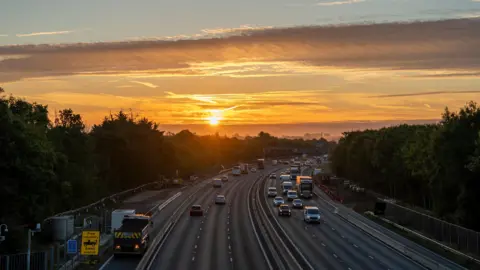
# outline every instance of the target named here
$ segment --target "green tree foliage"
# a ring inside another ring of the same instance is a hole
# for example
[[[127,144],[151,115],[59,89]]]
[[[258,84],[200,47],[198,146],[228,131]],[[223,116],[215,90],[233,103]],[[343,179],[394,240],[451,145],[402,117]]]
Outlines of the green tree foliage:
[[[440,216],[446,219],[474,229],[480,229],[479,210],[477,206],[480,202],[479,194],[480,190],[480,109],[476,103],[471,102],[457,112],[452,112],[446,109],[439,124],[429,125],[402,125],[375,130],[357,131],[344,133],[338,144],[332,152],[332,169],[337,175],[351,179],[370,189],[394,198],[435,211]]]
[[[19,233],[24,235],[21,225],[39,222],[54,214],[86,205],[106,196],[147,183],[159,180],[161,176],[174,177],[178,171],[181,177],[188,177],[193,174],[202,174],[225,168],[242,161],[250,161],[263,156],[263,148],[270,146],[292,147],[299,148],[313,147],[317,141],[289,140],[276,138],[267,133],[262,132],[257,136],[244,139],[230,138],[217,135],[199,136],[187,130],[166,135],[159,129],[159,125],[145,118],[140,118],[123,111],[105,117],[101,123],[87,130],[81,116],[70,109],[55,112],[55,117],[50,121],[47,107],[42,105],[11,97],[6,97],[0,87],[0,223],[7,223],[11,232],[13,228],[20,228]],[[331,147],[326,143],[325,153]]]

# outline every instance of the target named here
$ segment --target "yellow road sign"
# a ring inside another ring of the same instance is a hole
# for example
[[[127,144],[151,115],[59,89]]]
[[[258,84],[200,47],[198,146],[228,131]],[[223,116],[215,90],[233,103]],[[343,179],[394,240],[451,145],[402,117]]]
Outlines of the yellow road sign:
[[[98,255],[100,242],[100,232],[98,231],[84,231],[83,230],[82,235],[81,255]]]

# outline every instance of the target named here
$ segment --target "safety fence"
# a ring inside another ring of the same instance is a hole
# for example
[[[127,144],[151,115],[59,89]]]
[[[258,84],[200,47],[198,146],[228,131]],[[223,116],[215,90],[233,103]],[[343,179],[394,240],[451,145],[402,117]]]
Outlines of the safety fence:
[[[444,244],[452,248],[465,253],[480,257],[480,233],[439,219],[394,203],[392,203],[387,200],[382,200],[386,203],[385,218],[386,218],[398,224],[418,232],[428,237]]]

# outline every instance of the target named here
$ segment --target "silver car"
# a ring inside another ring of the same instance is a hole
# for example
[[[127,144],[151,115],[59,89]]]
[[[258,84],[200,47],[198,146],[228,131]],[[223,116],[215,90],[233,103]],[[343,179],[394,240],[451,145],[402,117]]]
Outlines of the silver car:
[[[277,206],[275,207],[282,205],[280,204],[284,204],[285,202],[283,198],[284,197],[277,196],[279,197],[275,197],[273,201],[274,206]]]
[[[304,221],[307,223],[321,223],[321,216],[318,207],[307,206],[309,207],[305,207],[304,214]]]
[[[224,195],[217,195],[215,199],[215,204],[224,204],[226,203],[226,199]]]

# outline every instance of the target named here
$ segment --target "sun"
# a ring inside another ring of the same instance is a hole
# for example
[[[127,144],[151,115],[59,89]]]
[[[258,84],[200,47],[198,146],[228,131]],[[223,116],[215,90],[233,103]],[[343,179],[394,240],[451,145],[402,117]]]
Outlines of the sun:
[[[211,116],[213,117],[209,117],[208,120],[210,125],[215,126],[219,124],[220,118],[215,116]]]

